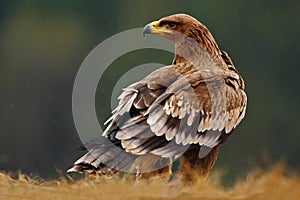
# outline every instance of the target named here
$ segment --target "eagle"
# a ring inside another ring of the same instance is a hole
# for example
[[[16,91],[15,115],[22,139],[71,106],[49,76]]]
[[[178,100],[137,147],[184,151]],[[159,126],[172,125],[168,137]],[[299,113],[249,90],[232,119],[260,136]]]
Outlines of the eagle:
[[[174,58],[171,64],[154,71],[141,80],[124,88],[119,98],[119,102],[106,124],[109,124],[102,135],[83,145],[88,152],[76,161],[73,166],[68,172],[82,172],[101,175],[113,175],[119,172],[133,172],[137,178],[146,178],[156,176],[168,178],[172,175],[172,163],[179,158],[179,168],[178,172],[184,180],[191,181],[200,176],[206,176],[214,164],[218,155],[220,144],[224,143],[244,117],[246,112],[247,98],[243,79],[227,53],[219,48],[214,38],[206,26],[188,14],[174,14],[149,23],[143,28],[143,35],[150,34],[158,35],[171,41],[175,48]]]

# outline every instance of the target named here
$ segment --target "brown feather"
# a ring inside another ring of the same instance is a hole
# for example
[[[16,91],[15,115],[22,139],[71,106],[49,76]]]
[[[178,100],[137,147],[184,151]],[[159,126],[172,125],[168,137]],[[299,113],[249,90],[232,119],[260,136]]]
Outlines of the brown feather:
[[[131,163],[126,160],[125,154],[134,156],[141,155],[148,159],[153,159],[153,163],[159,162],[162,157],[166,157],[168,161],[183,154],[183,165],[188,167],[182,167],[181,171],[191,168],[200,170],[202,174],[206,175],[216,159],[219,144],[224,142],[244,117],[247,103],[247,97],[244,91],[244,82],[227,53],[220,50],[215,40],[207,27],[189,15],[183,14],[176,14],[160,19],[155,27],[156,33],[170,40],[175,45],[175,53],[172,65],[161,68],[153,72],[140,81],[125,88],[119,98],[119,103],[108,122],[110,122],[104,134],[113,144],[117,144],[121,153],[111,152],[101,148],[89,152],[77,161],[72,169],[76,171],[107,172],[110,168],[102,164],[104,160],[110,163],[112,168],[119,169],[117,157],[113,159],[112,155],[119,157],[122,168]],[[141,170],[150,168],[140,159],[136,166],[139,174]],[[176,23],[175,28],[170,28],[169,23]],[[167,34],[159,30],[169,29]],[[199,155],[205,157],[200,160]],[[188,176],[189,172],[183,172]],[[188,149],[188,153],[183,153]],[[130,157],[130,162],[134,159]]]

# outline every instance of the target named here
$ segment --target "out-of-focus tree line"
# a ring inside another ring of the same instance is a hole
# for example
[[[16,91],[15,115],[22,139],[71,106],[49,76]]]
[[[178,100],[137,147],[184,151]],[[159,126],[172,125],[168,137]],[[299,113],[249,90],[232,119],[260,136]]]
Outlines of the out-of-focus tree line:
[[[300,1],[259,0],[247,1],[232,0],[226,1],[179,1],[167,0],[137,1],[131,0],[93,1],[65,0],[40,1],[36,0],[12,1],[0,1],[0,125],[0,170],[13,171],[20,169],[27,173],[33,173],[46,178],[57,177],[56,169],[65,171],[81,153],[75,150],[81,143],[74,126],[72,115],[72,92],[75,76],[82,62],[89,52],[103,40],[122,31],[143,26],[152,21],[171,14],[183,12],[191,15],[206,24],[215,37],[221,49],[227,51],[245,80],[248,97],[248,108],[245,120],[239,125],[235,132],[222,147],[215,169],[224,169],[225,179],[229,181],[244,174],[249,168],[274,163],[282,159],[291,169],[299,170],[300,166],[299,124],[300,70],[299,54],[300,36]],[[122,74],[139,64],[154,62],[167,64],[171,62],[172,56],[164,52],[151,50],[132,52],[121,57],[112,64],[100,81],[96,105],[100,124],[104,122],[110,115],[110,99],[113,86]]]

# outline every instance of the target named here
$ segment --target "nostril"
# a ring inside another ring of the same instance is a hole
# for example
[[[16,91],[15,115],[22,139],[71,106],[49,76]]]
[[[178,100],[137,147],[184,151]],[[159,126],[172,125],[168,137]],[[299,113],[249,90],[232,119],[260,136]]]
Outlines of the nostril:
[[[152,21],[151,25],[153,28],[157,28],[159,26],[159,22],[157,21],[153,22]]]

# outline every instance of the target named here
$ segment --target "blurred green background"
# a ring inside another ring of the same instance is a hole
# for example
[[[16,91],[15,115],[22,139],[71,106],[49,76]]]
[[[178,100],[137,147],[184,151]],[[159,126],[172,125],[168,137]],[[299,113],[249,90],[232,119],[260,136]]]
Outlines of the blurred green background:
[[[299,172],[300,166],[299,124],[300,70],[299,50],[300,40],[300,1],[259,0],[247,1],[234,0],[222,1],[196,1],[154,0],[150,1],[124,0],[99,1],[59,0],[32,0],[20,1],[5,0],[0,2],[0,125],[0,171],[13,171],[21,170],[26,173],[32,173],[45,178],[54,178],[58,176],[57,170],[65,171],[81,153],[75,150],[81,143],[74,126],[72,115],[72,89],[76,74],[82,62],[89,52],[102,41],[115,34],[133,28],[142,27],[149,22],[174,13],[187,13],[206,24],[215,37],[221,49],[227,51],[245,80],[248,97],[248,108],[246,116],[233,135],[222,147],[215,169],[225,170],[224,180],[228,182],[245,175],[250,168],[271,165],[281,160],[287,164],[288,168]],[[107,70],[106,75],[100,82],[97,97],[97,108],[100,124],[110,116],[110,98],[113,85],[124,72],[137,65],[149,62],[170,63],[172,56],[164,52],[149,50],[128,53],[121,57]]]

